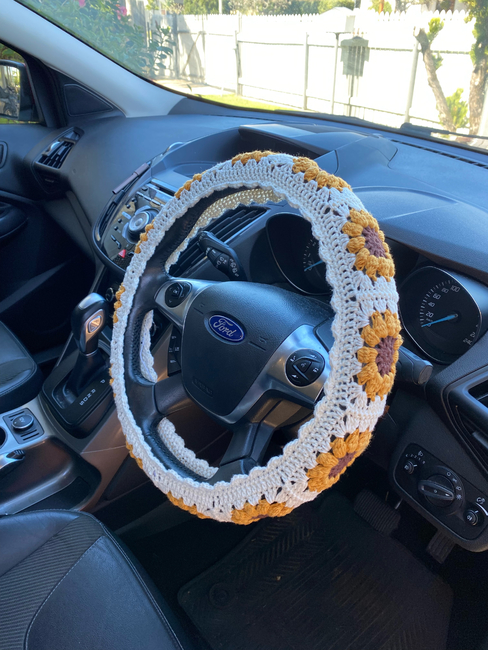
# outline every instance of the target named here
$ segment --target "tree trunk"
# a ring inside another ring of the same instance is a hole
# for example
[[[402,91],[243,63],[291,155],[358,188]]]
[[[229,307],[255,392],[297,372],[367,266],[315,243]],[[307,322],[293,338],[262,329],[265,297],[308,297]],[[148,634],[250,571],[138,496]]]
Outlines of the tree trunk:
[[[426,70],[428,82],[434,94],[437,109],[442,126],[447,130],[455,132],[456,130],[445,96],[437,76],[434,60],[428,38],[424,29],[420,29],[416,38],[420,45]]]
[[[470,133],[476,135],[478,134],[483,109],[485,90],[488,74],[488,56],[484,55],[474,66],[470,81],[469,102],[469,119]]]

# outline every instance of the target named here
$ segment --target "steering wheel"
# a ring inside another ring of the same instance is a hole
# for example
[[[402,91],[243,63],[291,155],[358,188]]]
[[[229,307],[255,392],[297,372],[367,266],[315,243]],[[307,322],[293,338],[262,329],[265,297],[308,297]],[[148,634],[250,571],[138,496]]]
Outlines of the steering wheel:
[[[269,152],[254,152],[234,157],[190,179],[162,209],[143,234],[116,298],[111,358],[111,375],[118,416],[130,451],[149,478],[175,504],[200,517],[245,524],[267,516],[283,516],[332,485],[367,446],[377,420],[384,412],[387,394],[392,388],[401,340],[393,262],[382,231],[346,182],[320,169],[313,160]],[[277,287],[249,282],[218,282],[170,277],[168,271],[193,236],[227,210],[243,204],[286,200],[311,224],[333,293],[330,307],[318,301]],[[233,435],[218,468],[195,456],[167,418],[190,398]],[[181,331],[181,373],[158,380],[149,347],[153,310],[158,310]],[[282,453],[263,463],[272,434],[304,406],[314,413],[300,428],[297,437],[284,447]]]

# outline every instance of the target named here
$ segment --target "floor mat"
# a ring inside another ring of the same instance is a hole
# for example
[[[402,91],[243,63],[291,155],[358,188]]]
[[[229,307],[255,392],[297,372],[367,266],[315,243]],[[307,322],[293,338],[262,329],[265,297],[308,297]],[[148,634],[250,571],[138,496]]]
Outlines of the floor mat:
[[[179,602],[213,650],[445,650],[452,600],[451,589],[421,564],[398,543],[376,531],[355,514],[351,503],[341,495],[330,494],[317,510],[308,503],[284,518],[264,521],[229,555],[181,589],[178,596]]]

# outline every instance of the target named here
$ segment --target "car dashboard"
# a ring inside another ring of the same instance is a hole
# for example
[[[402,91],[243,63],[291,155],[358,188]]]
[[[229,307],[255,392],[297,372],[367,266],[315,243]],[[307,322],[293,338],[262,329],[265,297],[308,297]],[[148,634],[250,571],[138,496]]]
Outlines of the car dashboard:
[[[433,367],[428,383],[418,382],[401,372],[368,455],[388,472],[395,490],[426,518],[472,551],[488,548],[488,339],[485,333],[488,328],[488,216],[486,208],[488,165],[483,156],[444,144],[358,126],[301,118],[273,121],[256,116],[171,114],[165,117],[137,120],[105,119],[55,135],[59,141],[73,141],[59,168],[46,169],[45,144],[30,155],[31,168],[43,190],[53,198],[65,193],[75,195],[88,224],[90,247],[99,260],[99,271],[93,288],[112,302],[145,227],[186,181],[216,164],[244,152],[260,149],[313,158],[322,169],[344,178],[379,223],[394,257],[405,348],[415,360]],[[300,217],[295,207],[280,199],[243,201],[210,224],[209,232],[235,251],[249,280],[297,292],[330,306],[332,292],[309,222]],[[176,277],[228,281],[217,262],[204,254],[194,238],[169,270]],[[156,372],[179,372],[179,332],[158,315],[152,330]],[[418,484],[435,475],[454,488],[455,504],[447,506],[435,495],[420,491]],[[105,339],[110,346],[110,330]]]

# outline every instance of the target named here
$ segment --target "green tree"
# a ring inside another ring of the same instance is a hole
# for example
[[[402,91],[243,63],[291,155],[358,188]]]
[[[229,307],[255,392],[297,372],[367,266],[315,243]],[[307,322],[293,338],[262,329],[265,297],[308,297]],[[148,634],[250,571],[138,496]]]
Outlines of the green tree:
[[[75,35],[96,49],[130,70],[145,76],[155,76],[160,68],[164,68],[164,59],[173,52],[169,38],[170,28],[158,28],[146,35],[146,29],[132,23],[124,6],[120,5],[117,0],[23,0],[24,4]]]
[[[468,8],[467,23],[474,19],[473,35],[475,40],[470,52],[473,68],[471,75],[468,104],[469,112],[469,128],[471,134],[477,134],[479,130],[488,80],[488,0],[465,0]],[[429,83],[434,94],[441,124],[448,130],[455,130],[455,122],[447,101],[437,77],[437,70],[442,63],[442,57],[433,53],[431,49],[431,44],[443,27],[443,23],[439,18],[435,18],[430,21],[428,31],[421,29],[417,36],[421,49]],[[451,95],[451,99],[457,94]]]
[[[386,0],[372,0],[372,2],[369,8],[370,10],[374,10],[378,13],[384,12],[385,13],[392,13],[392,7],[390,3]]]
[[[0,59],[3,60],[17,61],[22,62],[24,61],[23,57],[16,52],[10,48],[0,43]]]
[[[473,65],[473,70],[471,75],[469,95],[469,115],[470,133],[477,134],[479,129],[486,90],[488,74],[488,0],[465,0],[468,10],[467,22],[473,19],[475,20],[473,32],[475,40],[470,53]]]
[[[450,111],[453,123],[456,128],[463,128],[467,126],[468,122],[468,105],[466,101],[462,100],[463,88],[459,88],[450,96],[446,97],[446,101]]]
[[[420,29],[416,37],[420,46],[426,71],[428,83],[433,92],[440,121],[443,127],[451,132],[456,130],[452,117],[451,112],[437,75],[437,70],[442,64],[442,58],[434,54],[431,48],[432,43],[443,28],[444,24],[439,18],[433,18],[429,23],[428,30]]]
[[[198,15],[219,14],[219,4],[218,0],[184,0],[183,5],[183,14]],[[228,9],[227,2],[224,0],[223,7],[224,13],[228,13]]]
[[[318,7],[318,13],[324,13],[328,11],[337,7],[345,7],[349,9],[354,9],[354,0],[320,0]]]

